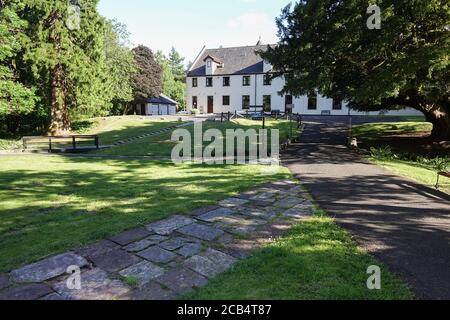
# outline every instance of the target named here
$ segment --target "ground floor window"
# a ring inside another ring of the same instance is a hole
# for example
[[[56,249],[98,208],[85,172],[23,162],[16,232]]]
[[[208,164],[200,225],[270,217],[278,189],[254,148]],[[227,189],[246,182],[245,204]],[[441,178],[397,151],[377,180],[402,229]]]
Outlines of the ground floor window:
[[[198,101],[198,100],[197,96],[193,96],[192,99],[192,107],[193,109],[197,109]]]
[[[291,114],[292,114],[293,108],[293,96],[291,95],[286,95],[285,98],[285,109],[286,113]]]
[[[317,108],[317,95],[314,93],[308,95],[308,110],[316,110]]]
[[[249,109],[250,105],[250,97],[249,95],[245,95],[243,96],[242,97],[242,109]]]
[[[230,96],[223,96],[223,100],[222,105],[225,106],[229,106],[230,104]]]
[[[333,110],[342,110],[342,100],[338,99],[333,99]]]
[[[271,96],[269,95],[264,95],[263,98],[263,102],[264,112],[270,112],[271,110]]]

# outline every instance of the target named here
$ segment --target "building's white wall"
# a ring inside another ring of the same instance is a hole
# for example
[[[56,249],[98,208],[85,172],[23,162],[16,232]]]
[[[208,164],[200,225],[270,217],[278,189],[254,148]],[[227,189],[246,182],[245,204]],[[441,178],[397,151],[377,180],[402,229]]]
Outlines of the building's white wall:
[[[187,77],[187,110],[192,110],[192,97],[197,96],[198,108],[201,113],[207,113],[207,96],[214,96],[214,113],[242,111],[242,95],[250,95],[250,105],[263,105],[263,95],[271,95],[271,100],[272,110],[276,110],[285,111],[285,97],[278,94],[283,89],[285,82],[284,78],[280,77],[272,80],[271,86],[263,86],[263,73],[256,75],[250,75],[251,81],[250,86],[243,86],[243,75],[234,75],[230,76],[230,87],[223,87],[223,76],[212,76],[213,80],[213,87],[206,87],[206,77],[197,77],[198,87],[192,87],[192,77]],[[342,110],[332,110],[333,100],[317,95],[317,110],[308,110],[308,100],[307,96],[293,97],[293,113],[298,113],[304,115],[321,115],[323,111],[328,111],[333,115],[348,115],[349,110],[344,102]],[[396,116],[404,116],[421,115],[421,113],[412,109],[406,109],[398,111],[390,111],[385,115]],[[377,115],[381,112],[359,112],[351,110],[350,114],[355,115]],[[230,96],[230,106],[222,106],[222,96]]]
[[[176,107],[172,105],[162,104],[154,104],[148,103],[146,106],[146,115],[172,115],[176,114]]]

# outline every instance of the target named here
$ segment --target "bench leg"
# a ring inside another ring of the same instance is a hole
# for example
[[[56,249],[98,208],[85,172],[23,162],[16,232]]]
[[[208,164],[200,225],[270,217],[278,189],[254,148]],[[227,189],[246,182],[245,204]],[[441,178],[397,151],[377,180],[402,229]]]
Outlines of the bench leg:
[[[436,189],[439,189],[440,176],[438,173],[437,178],[436,187],[435,185]]]

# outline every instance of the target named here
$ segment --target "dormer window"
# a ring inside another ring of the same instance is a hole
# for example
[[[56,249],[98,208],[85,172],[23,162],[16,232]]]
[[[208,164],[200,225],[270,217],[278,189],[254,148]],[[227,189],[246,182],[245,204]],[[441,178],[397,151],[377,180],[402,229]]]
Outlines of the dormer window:
[[[203,61],[205,62],[206,74],[209,75],[214,75],[217,68],[219,68],[220,65],[222,65],[222,61],[219,59],[210,55],[207,55],[204,59]]]

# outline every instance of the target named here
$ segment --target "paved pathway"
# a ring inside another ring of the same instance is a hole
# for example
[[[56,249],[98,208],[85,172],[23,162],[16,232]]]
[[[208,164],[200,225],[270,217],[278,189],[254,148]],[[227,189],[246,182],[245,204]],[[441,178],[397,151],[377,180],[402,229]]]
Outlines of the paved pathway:
[[[290,147],[283,156],[283,162],[302,182],[322,208],[336,217],[337,222],[349,230],[363,247],[389,265],[391,269],[411,285],[414,292],[419,298],[450,299],[450,196],[395,175],[382,168],[363,161],[358,155],[345,147],[348,130],[348,117],[318,118],[305,118],[306,126],[302,141]]]
[[[106,240],[31,264],[12,271],[6,275],[0,275],[0,300],[33,300],[37,299],[50,300],[96,300],[127,299],[150,300],[174,299],[179,295],[193,290],[206,284],[208,280],[229,269],[240,259],[245,258],[252,251],[286,232],[293,224],[310,216],[313,212],[313,206],[301,187],[292,181],[278,181],[222,201],[217,205],[196,210],[189,216],[174,216],[136,229],[130,230]],[[72,266],[78,266],[81,270],[81,290],[71,289],[67,285],[69,278],[66,270]]]

